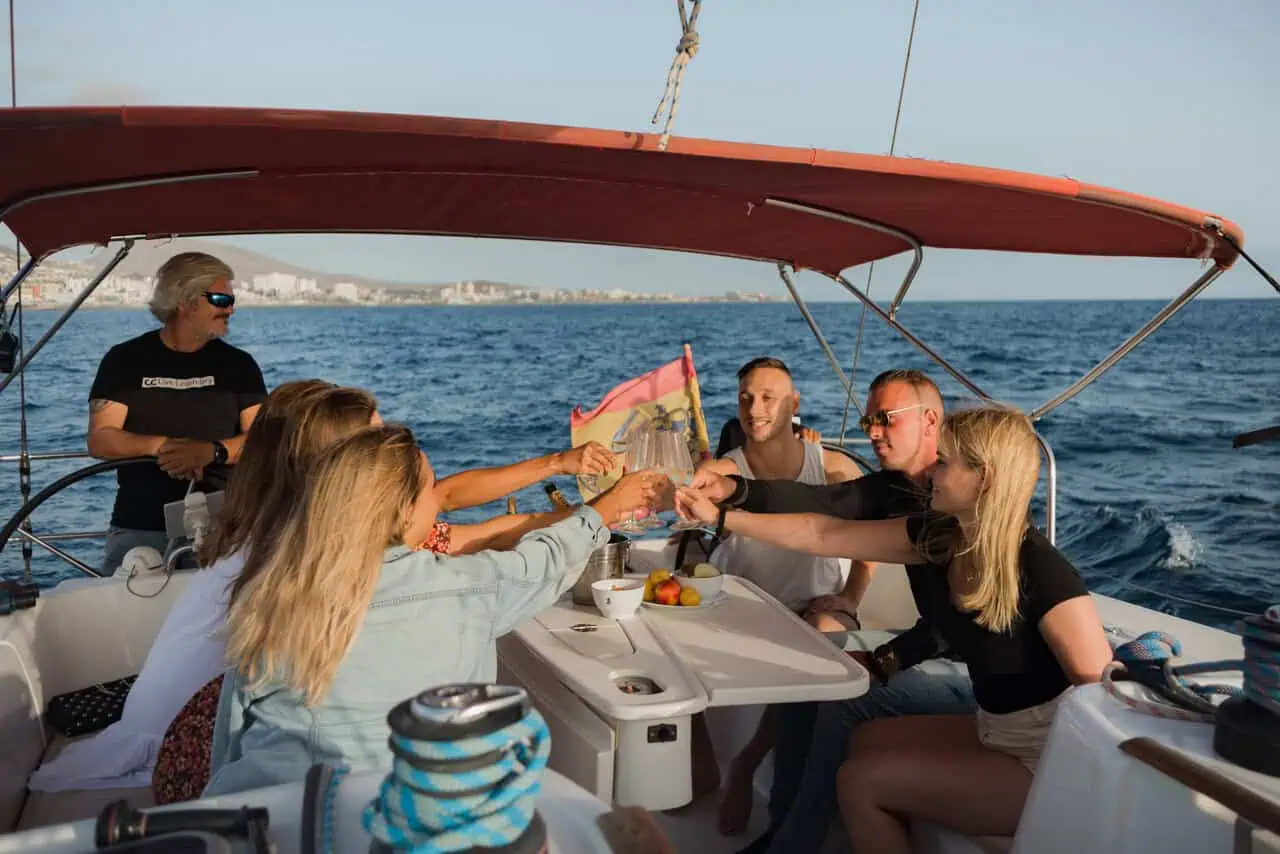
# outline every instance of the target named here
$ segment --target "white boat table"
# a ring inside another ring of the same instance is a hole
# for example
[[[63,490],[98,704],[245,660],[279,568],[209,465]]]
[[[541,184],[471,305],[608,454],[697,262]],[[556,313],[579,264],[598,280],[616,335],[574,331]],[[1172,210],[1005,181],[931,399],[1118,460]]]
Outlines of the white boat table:
[[[548,721],[554,746],[550,765],[605,802],[661,810],[686,805],[691,799],[691,719],[711,707],[738,707],[791,702],[838,700],[859,697],[871,686],[868,672],[838,646],[751,582],[725,574],[721,597],[701,607],[655,607],[645,603],[635,614],[618,620],[603,617],[594,605],[577,605],[569,593],[498,641],[500,675],[525,686]],[[662,560],[666,544],[660,541],[632,553],[631,568],[648,573],[648,563]]]
[[[693,673],[707,693],[709,707],[847,699],[860,696],[869,689],[869,675],[860,664],[778,601],[744,578],[725,574],[720,605],[696,608],[669,607],[661,608],[643,604],[638,615]]]
[[[749,580],[726,574],[723,590],[728,600],[717,607],[689,610],[641,606],[641,618],[671,641],[677,653],[695,673],[709,696],[709,707],[770,703],[851,699],[866,693],[871,683],[866,670],[827,638]],[[643,577],[656,568],[671,568],[676,546],[663,539],[634,540],[628,561],[632,572]]]

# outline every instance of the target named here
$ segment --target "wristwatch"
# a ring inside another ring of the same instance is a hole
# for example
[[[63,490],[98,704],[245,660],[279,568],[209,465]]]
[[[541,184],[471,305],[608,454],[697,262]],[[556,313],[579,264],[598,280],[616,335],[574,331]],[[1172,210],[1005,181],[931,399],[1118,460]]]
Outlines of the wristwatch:
[[[214,454],[212,464],[225,464],[228,458],[228,451],[225,445],[221,442],[217,440],[211,440],[214,447]]]
[[[739,507],[745,500],[747,492],[747,486],[745,478],[738,475],[730,475],[727,477],[735,483],[735,487],[733,491],[725,500],[720,503],[721,507]]]
[[[887,643],[878,647],[872,652],[870,657],[877,675],[883,683],[900,670],[900,662],[893,647]]]

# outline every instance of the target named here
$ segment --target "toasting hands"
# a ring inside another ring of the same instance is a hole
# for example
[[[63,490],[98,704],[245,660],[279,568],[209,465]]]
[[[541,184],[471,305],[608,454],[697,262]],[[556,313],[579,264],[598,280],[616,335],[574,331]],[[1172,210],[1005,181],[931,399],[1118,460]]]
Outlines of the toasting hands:
[[[711,498],[694,486],[677,489],[675,495],[675,509],[682,520],[707,525],[715,524],[718,520],[719,510]],[[695,475],[695,484],[697,479]]]
[[[642,508],[652,507],[659,501],[663,488],[668,486],[669,482],[666,476],[655,472],[649,470],[626,474],[608,490],[589,503],[604,519],[606,526],[613,526],[626,514]]]
[[[592,441],[582,445],[556,454],[556,464],[560,473],[575,475],[585,474],[589,476],[602,475],[617,468],[619,464],[618,457],[598,442]]]

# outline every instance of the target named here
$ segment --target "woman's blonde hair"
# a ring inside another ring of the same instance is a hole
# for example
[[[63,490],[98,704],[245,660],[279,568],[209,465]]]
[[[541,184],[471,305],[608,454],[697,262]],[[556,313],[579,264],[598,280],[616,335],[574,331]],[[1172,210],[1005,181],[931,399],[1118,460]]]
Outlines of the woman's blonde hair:
[[[268,522],[279,517],[281,506],[292,501],[303,472],[324,449],[338,439],[368,425],[377,407],[376,399],[366,391],[315,379],[286,382],[271,392],[249,430],[238,461],[228,482],[225,504],[215,528],[200,550],[200,561],[205,566],[273,535]]]
[[[411,430],[398,424],[364,428],[336,442],[311,466],[293,502],[276,508],[277,518],[270,520],[273,538],[253,543],[244,568],[232,588],[227,623],[229,661],[247,677],[250,690],[277,679],[303,695],[308,705],[316,704],[326,693],[364,618],[373,595],[386,547],[401,540],[420,485],[422,458]]]
[[[976,524],[970,541],[964,542],[965,534],[958,530],[952,558],[975,570],[977,588],[958,597],[959,607],[977,613],[976,623],[993,632],[1008,632],[1017,618],[1020,589],[1020,550],[1030,522],[1030,503],[1039,478],[1040,448],[1031,420],[1015,408],[993,404],[951,413],[943,421],[942,434],[949,437],[961,463],[982,473],[982,483],[974,510]]]

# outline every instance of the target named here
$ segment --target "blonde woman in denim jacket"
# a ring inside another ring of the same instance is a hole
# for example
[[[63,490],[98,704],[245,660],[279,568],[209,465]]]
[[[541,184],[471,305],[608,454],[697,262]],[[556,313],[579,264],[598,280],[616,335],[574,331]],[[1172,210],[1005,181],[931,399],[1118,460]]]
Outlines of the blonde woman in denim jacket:
[[[495,681],[497,638],[553,603],[577,580],[591,551],[608,541],[608,526],[626,512],[656,503],[661,477],[651,472],[630,473],[610,490],[562,521],[524,535],[512,550],[450,556],[408,548],[427,539],[439,510],[433,470],[407,426],[373,425],[338,442],[308,475],[297,501],[281,513],[274,542],[253,548],[232,590],[227,620],[229,669],[225,678],[215,728],[209,796],[302,780],[311,764],[322,761],[346,764],[357,770],[389,770],[387,710],[406,697],[441,683]]]

